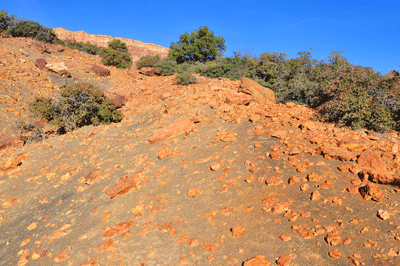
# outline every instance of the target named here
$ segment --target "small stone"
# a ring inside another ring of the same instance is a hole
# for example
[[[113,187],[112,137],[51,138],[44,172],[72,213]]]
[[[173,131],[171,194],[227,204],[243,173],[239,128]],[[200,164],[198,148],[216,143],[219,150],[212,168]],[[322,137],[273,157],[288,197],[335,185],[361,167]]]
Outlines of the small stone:
[[[341,257],[340,251],[336,250],[332,250],[334,251],[329,252],[329,256],[336,259]]]
[[[272,177],[270,178],[269,178],[265,181],[267,185],[268,186],[276,185],[274,186],[276,186],[284,182],[283,181],[281,178],[276,177]]]
[[[277,265],[280,266],[286,266],[290,265],[290,264],[292,257],[289,255],[284,255],[280,257],[277,261]]]
[[[316,191],[312,192],[310,199],[313,201],[317,200],[321,198],[321,195],[319,191],[318,190],[314,190]]]
[[[377,216],[379,216],[377,217],[383,220],[387,220],[390,219],[390,215],[387,211],[383,210],[378,210]]]
[[[305,183],[301,185],[300,188],[301,191],[305,191],[309,189],[310,187],[310,185],[309,185]]]
[[[259,255],[255,257],[249,259],[244,262],[243,261],[243,266],[269,266],[272,264],[267,260],[266,260],[264,256],[261,256]]]
[[[188,246],[190,247],[194,247],[199,245],[200,243],[200,242],[197,238],[193,238],[188,241]]]
[[[219,163],[215,163],[210,166],[210,168],[212,171],[216,171],[220,169],[221,165],[221,163],[217,162]]]
[[[314,173],[310,173],[307,177],[307,180],[310,182],[318,182],[321,178],[321,177]]]
[[[156,154],[160,160],[161,160],[168,157],[169,156],[169,152],[167,147],[165,146],[163,146],[163,147],[158,150],[157,150]]]
[[[243,235],[245,231],[246,228],[242,226],[236,225],[238,226],[235,226],[231,228],[231,232],[233,237],[238,237]]]
[[[201,189],[202,188],[191,188],[189,189],[188,189],[187,193],[188,197],[194,198],[195,197],[202,192]]]
[[[289,182],[288,180],[289,185],[293,185],[298,183],[300,180],[300,179],[297,175],[293,175],[289,177]]]
[[[283,234],[278,238],[281,240],[285,242],[290,241],[292,238],[292,234]]]
[[[14,157],[15,158],[10,158],[7,160],[5,162],[1,167],[0,170],[4,171],[8,171],[17,168],[21,163],[21,162],[18,158]]]

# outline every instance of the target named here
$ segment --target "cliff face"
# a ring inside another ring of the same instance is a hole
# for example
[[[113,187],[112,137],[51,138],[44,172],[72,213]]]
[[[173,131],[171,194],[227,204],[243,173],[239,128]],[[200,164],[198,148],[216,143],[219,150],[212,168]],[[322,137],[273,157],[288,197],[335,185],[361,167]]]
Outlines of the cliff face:
[[[63,28],[55,28],[54,31],[61,40],[68,42],[77,42],[88,43],[99,46],[104,47],[108,47],[108,42],[114,39],[119,39],[126,44],[131,55],[132,61],[136,61],[143,56],[148,55],[154,55],[159,54],[163,58],[168,55],[169,48],[149,43],[145,43],[140,41],[129,39],[104,35],[89,34],[83,31],[70,31]]]

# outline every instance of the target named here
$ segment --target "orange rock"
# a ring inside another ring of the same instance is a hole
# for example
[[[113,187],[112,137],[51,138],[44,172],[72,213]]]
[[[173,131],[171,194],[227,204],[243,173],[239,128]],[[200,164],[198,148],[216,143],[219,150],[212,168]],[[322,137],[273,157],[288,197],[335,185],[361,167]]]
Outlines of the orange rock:
[[[298,183],[300,180],[301,179],[297,176],[295,175],[291,175],[293,176],[290,176],[288,181],[289,185],[293,185]]]
[[[284,182],[283,181],[281,178],[276,177],[272,177],[270,178],[269,178],[265,181],[267,185],[268,186],[276,185],[274,186],[276,186]]]
[[[200,243],[200,242],[197,238],[193,238],[188,241],[188,246],[190,247],[194,247],[199,245]]]
[[[187,235],[183,234],[178,238],[177,243],[185,243],[187,240],[188,242],[189,236]]]
[[[291,234],[287,235],[289,234],[284,234],[282,235],[278,238],[285,242],[290,241],[292,239],[292,235]]]
[[[288,203],[278,204],[280,203],[276,204],[274,207],[273,206],[271,210],[273,214],[280,214],[288,210],[289,206],[289,204]]]
[[[264,256],[261,256],[259,255],[255,257],[249,259],[244,262],[243,261],[243,266],[269,266],[272,264],[267,260],[266,260]]]
[[[329,252],[329,256],[333,258],[337,258],[336,259],[341,257],[340,251],[336,250],[332,250],[334,251]]]
[[[180,257],[180,260],[179,265],[187,265],[191,263],[191,261],[185,257]]]
[[[119,179],[116,183],[116,187],[109,190],[108,193],[107,197],[108,196],[112,199],[115,197],[122,195],[126,193],[133,188],[138,189],[139,188],[141,183],[143,169],[133,175],[128,179],[127,175]]]
[[[85,176],[79,179],[78,182],[78,183],[82,183],[84,182],[86,184],[91,185],[101,180],[99,177],[100,175],[103,171],[103,169],[99,168],[93,170]]]
[[[167,232],[171,230],[172,228],[172,226],[170,222],[169,221],[160,226],[159,230],[165,232]]]
[[[188,189],[187,193],[188,197],[194,198],[195,197],[202,192],[201,188],[192,188]]]
[[[319,147],[316,152],[324,156],[324,158],[332,160],[348,161],[356,159],[356,155],[346,149],[338,147],[326,146],[322,146],[324,147]]]
[[[339,235],[332,232],[333,233],[328,234],[325,238],[326,242],[330,245],[334,246],[338,245],[341,241],[341,239]]]
[[[193,124],[191,120],[181,117],[177,119],[171,124],[166,127],[159,130],[149,137],[148,141],[152,144],[162,141],[168,138],[179,134],[189,129]]]
[[[244,233],[246,228],[242,226],[237,225],[231,228],[231,233],[233,237],[238,237],[243,235]]]
[[[280,266],[286,266],[290,265],[291,259],[292,259],[291,255],[284,255],[280,257],[277,261],[277,265]]]
[[[369,170],[373,170],[385,172],[387,170],[387,166],[386,165],[378,155],[371,150],[369,149],[362,152],[357,160],[357,162],[360,166]]]
[[[169,156],[169,152],[167,147],[165,146],[163,146],[163,147],[158,150],[157,150],[156,154],[160,160],[161,160],[168,157]]]
[[[239,92],[242,92],[251,95],[254,100],[255,101],[261,104],[271,104],[275,103],[275,95],[273,91],[265,87],[264,87],[256,82],[245,77],[242,77],[242,81],[240,85]]]
[[[321,195],[319,191],[318,190],[314,190],[316,191],[312,192],[310,199],[313,201],[317,200],[321,198]]]
[[[5,161],[5,163],[1,166],[0,170],[4,171],[8,171],[16,168],[21,164],[21,161],[17,158],[9,158],[9,159]]]
[[[379,189],[378,185],[371,183],[369,183],[365,186],[360,188],[359,191],[364,200],[368,200],[371,199],[378,202],[381,201],[384,196],[384,193]]]
[[[117,248],[116,247],[113,241],[114,240],[108,239],[97,247],[97,252],[100,253],[105,251],[109,251],[110,252]]]
[[[12,206],[14,204],[19,201],[19,199],[15,197],[11,198],[8,200],[2,203],[2,207],[4,208],[8,208]]]

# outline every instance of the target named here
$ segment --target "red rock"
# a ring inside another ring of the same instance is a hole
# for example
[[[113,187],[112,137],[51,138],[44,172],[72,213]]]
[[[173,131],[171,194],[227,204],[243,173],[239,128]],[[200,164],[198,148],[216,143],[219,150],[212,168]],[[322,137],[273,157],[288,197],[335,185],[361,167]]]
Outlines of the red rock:
[[[169,221],[160,226],[159,230],[165,232],[171,231],[172,230],[172,226],[170,222]]]
[[[114,100],[114,107],[116,108],[120,108],[124,106],[127,102],[128,100],[125,96],[112,92],[104,92],[105,95],[109,98],[113,100]]]
[[[387,184],[391,184],[396,185],[400,184],[400,177],[392,175],[391,174],[387,172],[374,170],[370,170],[369,172],[368,170],[368,176],[371,181],[376,183]]]
[[[289,234],[284,234],[280,236],[279,239],[285,242],[290,241],[292,239],[292,235],[291,234],[287,235]]]
[[[276,177],[273,177],[269,178],[265,181],[268,187],[269,186],[275,185],[275,186],[280,184],[284,182],[283,181],[281,178]]]
[[[289,185],[293,185],[298,183],[300,180],[301,179],[297,176],[295,175],[291,175],[293,176],[290,176],[288,181]]]
[[[220,140],[224,142],[232,142],[236,141],[237,137],[237,134],[233,131],[229,131],[222,133],[220,137]]]
[[[272,160],[279,158],[279,153],[280,155],[279,151],[271,151],[269,155],[271,159],[274,159]]]
[[[277,261],[277,265],[280,266],[286,266],[290,265],[291,259],[292,259],[291,255],[284,255],[280,257]]]
[[[98,76],[102,77],[109,76],[110,74],[110,70],[106,69],[106,68],[95,65],[93,65],[91,69],[91,71],[92,71]]]
[[[231,228],[231,232],[233,237],[239,237],[243,235],[244,233],[246,228],[242,226],[237,225]]]
[[[311,174],[308,174],[307,178],[309,182],[318,182],[321,178],[321,177],[314,173],[309,173]]]
[[[353,186],[349,187],[348,186],[347,190],[349,193],[354,194],[358,194],[359,192],[359,187],[356,185]]]
[[[249,103],[252,99],[252,98],[250,95],[242,93],[233,93],[226,96],[226,101],[227,103],[231,103],[240,105],[244,105]]]
[[[39,59],[36,59],[35,64],[39,69],[43,70],[45,67],[47,63],[45,59],[41,58],[37,58]]]
[[[207,244],[202,248],[208,250],[210,252],[214,252],[218,251],[218,246],[216,245]]]
[[[109,251],[110,252],[116,249],[116,247],[113,241],[114,240],[108,239],[97,247],[97,252],[100,253],[105,251]]]
[[[243,266],[269,266],[272,264],[267,260],[266,260],[264,256],[261,256],[259,255],[255,257],[249,259],[244,262],[243,261]]]
[[[261,204],[265,205],[270,206],[274,205],[277,201],[275,198],[271,197],[268,197],[264,198],[261,202]]]
[[[21,161],[16,157],[12,157],[14,158],[10,158],[4,162],[5,163],[1,166],[0,170],[4,171],[8,171],[17,168],[21,163]]]
[[[4,208],[8,208],[12,206],[14,204],[19,201],[18,198],[14,197],[12,198],[11,198],[8,200],[2,203],[2,207]]]
[[[338,147],[326,146],[322,146],[324,147],[319,147],[316,152],[324,156],[324,158],[332,160],[348,161],[352,160],[356,160],[356,155],[346,149]]]
[[[330,245],[334,246],[338,245],[341,241],[341,237],[337,234],[332,233],[328,234],[325,238],[326,242]]]
[[[377,217],[383,220],[387,220],[390,219],[390,215],[387,211],[383,210],[378,210],[377,216],[379,216]]]
[[[319,191],[318,190],[314,190],[316,191],[312,192],[310,199],[313,201],[317,200],[321,198],[321,195]]]
[[[273,214],[280,214],[288,210],[289,206],[289,204],[287,203],[278,204],[280,203],[276,204],[274,207],[273,206],[271,210]]]
[[[379,189],[378,185],[371,183],[369,183],[365,186],[360,188],[359,191],[364,200],[368,200],[371,199],[378,202],[381,201],[384,196],[384,193]]]
[[[141,68],[139,71],[139,73],[147,76],[154,76],[156,75],[156,71],[155,68],[147,67],[143,67],[145,68]]]
[[[200,243],[200,242],[197,238],[193,238],[188,241],[188,246],[190,247],[194,247],[199,245]]]
[[[189,237],[188,235],[183,234],[177,239],[177,243],[186,243],[184,242],[188,241]]]
[[[296,147],[293,147],[291,151],[290,150],[289,155],[296,155],[300,153],[301,152],[299,148],[295,146]]]
[[[240,85],[239,92],[242,92],[251,95],[254,100],[255,101],[261,104],[274,104],[275,102],[275,95],[273,91],[265,87],[264,87],[256,82],[245,77],[242,77],[242,81]]]
[[[78,182],[78,183],[82,183],[84,182],[86,184],[91,185],[101,180],[99,177],[100,175],[103,171],[103,169],[99,168],[93,170],[85,176],[79,179]]]
[[[336,259],[341,257],[340,251],[336,250],[332,250],[334,251],[329,252],[329,256],[333,258],[337,258]]]
[[[203,192],[202,191],[201,188],[192,188],[188,189],[187,193],[188,197],[194,198],[195,197],[199,194]]]
[[[159,130],[149,137],[148,141],[152,144],[162,141],[168,138],[179,134],[189,129],[193,124],[191,120],[181,117],[177,119],[173,122],[173,123],[164,128]]]
[[[357,163],[362,167],[369,170],[373,170],[385,172],[387,170],[387,166],[386,165],[378,155],[371,150],[370,151],[369,149],[362,152],[357,160]]]
[[[269,134],[273,137],[280,139],[285,139],[287,135],[287,132],[284,130],[277,130],[270,133],[272,134]]]
[[[191,263],[191,261],[185,257],[180,257],[180,260],[179,265],[183,265],[181,266],[187,265]]]
[[[116,183],[116,187],[113,188],[108,191],[108,196],[112,199],[115,197],[122,195],[126,193],[133,188],[134,189],[136,189],[140,187],[142,176],[142,170],[133,175],[129,178],[125,176],[119,179]]]
[[[157,150],[156,154],[160,160],[161,160],[168,157],[169,156],[169,152],[167,147],[165,146],[163,146],[163,147],[158,150]]]

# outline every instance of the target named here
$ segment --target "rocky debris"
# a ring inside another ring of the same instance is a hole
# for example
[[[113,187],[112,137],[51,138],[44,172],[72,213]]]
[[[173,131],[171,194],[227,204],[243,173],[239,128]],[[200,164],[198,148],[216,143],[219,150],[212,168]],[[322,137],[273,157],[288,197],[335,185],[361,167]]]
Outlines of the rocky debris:
[[[360,188],[359,191],[364,200],[368,200],[371,199],[378,202],[381,201],[384,196],[384,193],[379,189],[378,185],[371,183],[369,183],[365,186]]]
[[[182,117],[176,119],[173,123],[164,128],[159,130],[150,136],[148,140],[151,144],[158,143],[156,142],[162,141],[170,137],[175,136],[189,129],[193,124],[194,123],[190,120]]]
[[[252,99],[260,104],[274,104],[275,102],[275,95],[273,91],[265,87],[264,87],[256,82],[245,77],[242,77],[242,81],[240,85],[239,90],[238,92],[242,92],[251,95]]]
[[[49,63],[45,65],[45,68],[49,71],[55,73],[60,76],[62,76],[71,77],[72,75],[68,70],[67,65],[66,67],[65,62],[60,62],[56,63]]]
[[[286,266],[290,265],[291,259],[292,261],[292,256],[290,255],[284,255],[280,257],[279,258],[277,261],[277,265],[280,266]]]
[[[362,152],[357,160],[357,163],[362,167],[369,170],[381,171],[384,172],[388,169],[386,165],[378,155],[371,150],[369,149]]]
[[[128,100],[125,96],[112,92],[107,92],[109,91],[103,93],[109,98],[110,98],[114,100],[114,105],[116,108],[120,108],[125,105],[128,101]]]
[[[41,58],[37,58],[39,59],[36,59],[35,64],[38,68],[42,70],[45,69],[47,63],[45,59]]]
[[[168,148],[165,146],[163,146],[163,147],[158,150],[157,150],[156,154],[160,160],[161,160],[168,157],[169,155]]]
[[[229,104],[245,105],[251,103],[249,102],[253,99],[252,96],[249,95],[244,93],[232,93],[226,96],[226,102]]]
[[[97,66],[98,65],[94,65],[91,67],[91,71],[93,71],[97,76],[101,77],[105,77],[110,75],[110,70],[103,67]]]

